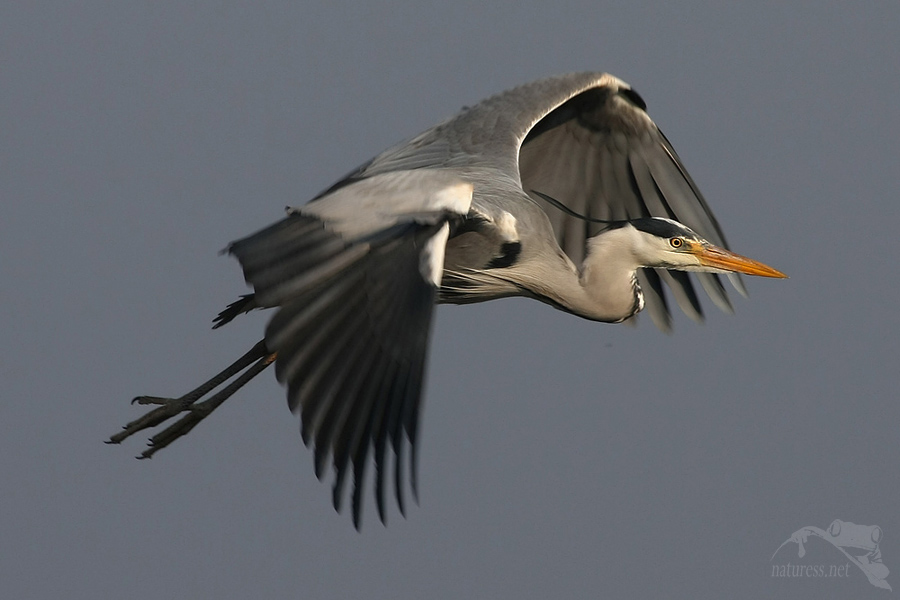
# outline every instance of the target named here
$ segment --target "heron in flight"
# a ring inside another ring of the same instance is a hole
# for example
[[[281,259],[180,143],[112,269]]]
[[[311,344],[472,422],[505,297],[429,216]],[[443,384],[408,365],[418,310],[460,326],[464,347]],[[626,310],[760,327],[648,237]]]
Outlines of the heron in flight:
[[[303,442],[314,447],[315,473],[321,478],[330,462],[334,470],[333,505],[340,512],[348,473],[353,475],[352,508],[354,524],[358,529],[367,464],[374,463],[375,500],[380,519],[385,522],[385,484],[392,479],[399,512],[404,513],[405,468],[415,496],[417,432],[432,312],[436,303],[472,303],[513,296],[527,296],[589,320],[614,323],[626,320],[646,307],[659,327],[668,330],[670,318],[663,283],[669,287],[681,309],[698,320],[702,311],[688,272],[695,272],[705,291],[720,308],[731,310],[726,293],[716,274],[727,273],[740,293],[745,291],[737,273],[782,278],[782,272],[729,251],[717,221],[669,141],[647,115],[645,102],[628,84],[606,73],[578,73],[540,80],[495,95],[372,159],[303,206],[289,209],[282,221],[229,245],[253,291],[228,306],[215,320],[215,328],[252,309],[276,309],[260,342],[224,371],[181,398],[137,397],[135,403],[157,406],[109,439],[115,444],[138,432],[180,416],[152,438],[141,457],[147,458],[188,432],[252,378],[274,363],[277,380],[286,386],[289,410],[300,415]]]

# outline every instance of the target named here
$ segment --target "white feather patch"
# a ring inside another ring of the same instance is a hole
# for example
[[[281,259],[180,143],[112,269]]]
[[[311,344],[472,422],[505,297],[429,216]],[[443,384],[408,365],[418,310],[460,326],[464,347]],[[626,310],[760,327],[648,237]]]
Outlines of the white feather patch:
[[[364,237],[399,223],[414,222],[425,224],[434,224],[445,218],[447,211],[461,216],[467,213],[471,204],[473,187],[471,183],[461,180],[456,173],[448,171],[423,169],[416,171],[404,171],[381,174],[352,183],[300,208],[299,213],[314,216],[324,221],[330,229],[347,240]]]
[[[512,214],[504,210],[496,222],[497,227],[502,239],[506,242],[518,242],[520,238],[517,229],[517,220]]]
[[[420,256],[420,272],[425,279],[433,284],[436,288],[440,288],[443,270],[445,250],[449,234],[449,224],[445,223],[438,232],[433,235],[427,242],[424,247]]]

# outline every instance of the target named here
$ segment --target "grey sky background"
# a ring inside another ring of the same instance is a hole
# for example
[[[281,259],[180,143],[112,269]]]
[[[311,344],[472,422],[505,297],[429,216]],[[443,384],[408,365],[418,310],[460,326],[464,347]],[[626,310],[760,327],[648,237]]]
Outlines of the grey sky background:
[[[0,399],[0,594],[5,598],[712,598],[883,598],[891,594],[871,586],[854,566],[846,579],[773,580],[770,566],[798,560],[795,543],[771,555],[795,530],[840,519],[883,528],[882,554],[895,595],[900,589],[898,346],[898,140],[900,136],[900,4],[629,2],[627,7],[585,2],[414,2],[354,4],[174,2],[5,3],[0,10]],[[279,219],[286,204],[300,204],[366,159],[490,94],[539,77],[575,70],[607,70],[634,85],[700,185],[736,250],[789,273],[790,281],[748,280],[749,300],[733,295],[737,314],[726,316],[706,301],[708,320],[700,327],[679,313],[672,336],[661,334],[644,318],[637,328],[590,323],[523,299],[437,310],[419,450],[421,505],[380,525],[369,497],[360,534],[330,507],[330,486],[318,481],[273,374],[266,372],[188,436],[148,461],[135,461],[146,435],[115,448],[101,442],[142,411],[127,404],[137,394],[180,395],[219,370],[260,339],[267,314],[252,314],[216,332],[208,328],[218,311],[246,290],[236,261],[216,254],[225,244]],[[827,565],[847,562],[821,540],[808,542],[809,560]]]

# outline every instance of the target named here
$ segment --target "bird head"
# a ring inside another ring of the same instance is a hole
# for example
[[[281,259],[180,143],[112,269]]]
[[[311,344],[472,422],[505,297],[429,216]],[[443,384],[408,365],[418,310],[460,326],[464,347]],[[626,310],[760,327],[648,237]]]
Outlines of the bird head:
[[[628,221],[624,224],[634,228],[634,253],[641,266],[687,271],[721,273],[740,273],[751,275],[778,278],[787,278],[785,274],[764,264],[710,243],[685,225],[669,219],[655,217],[638,219]]]

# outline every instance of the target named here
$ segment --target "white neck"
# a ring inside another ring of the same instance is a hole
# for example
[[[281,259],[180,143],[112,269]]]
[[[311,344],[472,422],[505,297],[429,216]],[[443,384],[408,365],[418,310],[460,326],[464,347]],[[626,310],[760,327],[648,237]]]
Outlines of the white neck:
[[[587,240],[587,254],[583,262],[577,281],[571,280],[564,293],[558,296],[560,304],[578,315],[598,321],[619,322],[633,315],[643,308],[643,295],[636,279],[636,270],[644,265],[639,257],[643,242],[639,232],[629,225],[608,231]]]

